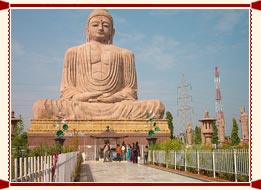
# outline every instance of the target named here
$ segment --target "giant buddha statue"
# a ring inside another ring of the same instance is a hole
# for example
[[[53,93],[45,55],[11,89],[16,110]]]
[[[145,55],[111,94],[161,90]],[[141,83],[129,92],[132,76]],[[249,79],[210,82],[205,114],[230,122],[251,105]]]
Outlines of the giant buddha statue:
[[[131,51],[116,46],[112,44],[115,31],[113,24],[113,19],[107,10],[95,10],[89,15],[86,27],[87,38],[87,42],[81,45],[75,47],[69,48],[65,54],[60,91],[60,100],[56,100],[40,99],[34,103],[33,108],[34,119],[56,119],[59,112],[62,113],[65,118],[69,120],[117,120],[140,119],[145,119],[150,113],[149,118],[153,114],[155,119],[162,119],[164,112],[164,106],[160,100],[138,100],[137,95],[137,79],[135,67],[134,56]]]

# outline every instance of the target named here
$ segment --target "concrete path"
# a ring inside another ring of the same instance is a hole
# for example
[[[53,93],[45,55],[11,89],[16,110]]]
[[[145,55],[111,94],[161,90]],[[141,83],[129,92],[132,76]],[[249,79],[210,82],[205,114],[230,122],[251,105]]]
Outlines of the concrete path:
[[[80,177],[80,182],[203,182],[200,180],[180,175],[174,173],[153,168],[146,166],[147,165],[135,164],[126,161],[118,162],[107,162],[105,163],[97,161],[85,161],[82,166]]]

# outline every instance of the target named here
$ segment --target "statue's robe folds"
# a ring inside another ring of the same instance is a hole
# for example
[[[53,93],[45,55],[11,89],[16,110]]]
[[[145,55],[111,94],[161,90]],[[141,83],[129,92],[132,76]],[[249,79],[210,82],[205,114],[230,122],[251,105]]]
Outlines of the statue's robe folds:
[[[54,100],[40,99],[34,103],[33,108],[34,119],[57,119],[58,112],[61,112],[66,119],[71,120],[115,120],[138,119],[146,119],[146,113],[155,114],[155,119],[162,119],[165,109],[163,104],[158,100],[137,100],[137,80],[133,53],[127,50],[111,45],[104,45],[105,48],[102,48],[100,56],[101,61],[105,60],[105,63],[101,64],[100,68],[106,67],[101,77],[97,77],[95,74],[92,60],[96,58],[92,53],[92,46],[89,42],[82,45],[71,48],[67,52],[66,51],[62,76],[61,89],[61,100]],[[94,93],[109,94],[113,97],[120,97],[121,100],[110,103],[93,102],[73,100],[73,96],[82,93]],[[105,55],[103,59],[103,54]]]

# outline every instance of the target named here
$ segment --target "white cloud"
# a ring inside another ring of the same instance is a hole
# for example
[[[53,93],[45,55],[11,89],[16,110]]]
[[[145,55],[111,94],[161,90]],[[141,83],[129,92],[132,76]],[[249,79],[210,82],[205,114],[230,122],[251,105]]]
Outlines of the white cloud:
[[[242,12],[235,10],[233,11],[231,11],[221,14],[216,26],[216,29],[221,32],[231,32],[240,21],[241,19]]]
[[[126,23],[126,19],[125,18],[118,15],[113,15],[114,25],[118,25]]]
[[[116,29],[115,39],[116,43],[120,45],[121,47],[125,47],[126,44],[135,44],[139,43],[145,39],[145,35],[144,34],[136,33],[138,32],[133,32],[127,33],[117,32],[117,31]]]
[[[15,56],[23,56],[25,53],[25,49],[24,45],[19,42],[15,40],[13,40],[11,44],[12,55],[13,54]]]
[[[176,41],[171,38],[168,38],[164,36],[153,36],[148,41],[148,43],[144,43],[145,45],[139,47],[137,56],[137,60],[139,60],[141,64],[150,64],[156,67],[157,68],[164,69],[169,68],[174,66],[176,61],[175,58],[175,51],[177,43]]]

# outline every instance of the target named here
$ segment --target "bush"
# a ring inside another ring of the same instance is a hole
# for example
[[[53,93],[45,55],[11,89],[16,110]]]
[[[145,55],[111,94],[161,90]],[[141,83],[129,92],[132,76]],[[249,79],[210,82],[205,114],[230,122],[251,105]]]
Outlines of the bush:
[[[186,169],[187,171],[195,174],[198,173],[198,169],[196,168],[187,167]]]
[[[39,146],[34,148],[29,151],[29,156],[33,157],[49,155],[54,155],[56,153],[62,153],[73,152],[73,148],[69,146],[65,146],[61,147],[60,145],[54,144],[52,145],[42,144]]]
[[[151,145],[149,146],[149,150],[161,150],[160,144],[158,143],[154,144],[156,145]]]
[[[80,174],[81,164],[83,161],[82,155],[80,152],[77,157],[77,162],[74,172],[72,174],[72,181],[75,182],[79,181],[80,177]]]
[[[206,176],[211,177],[213,177],[213,171],[203,170],[205,169],[200,169],[199,173]]]
[[[249,176],[245,176],[240,174],[238,174],[237,179],[238,182],[248,182],[249,180]]]
[[[159,145],[162,151],[163,150],[167,151],[174,150],[182,150],[180,149],[184,148],[182,144],[176,139],[169,139],[165,141]]]
[[[223,179],[231,181],[235,181],[235,177],[234,174],[229,173],[217,172],[216,175],[217,177]]]

